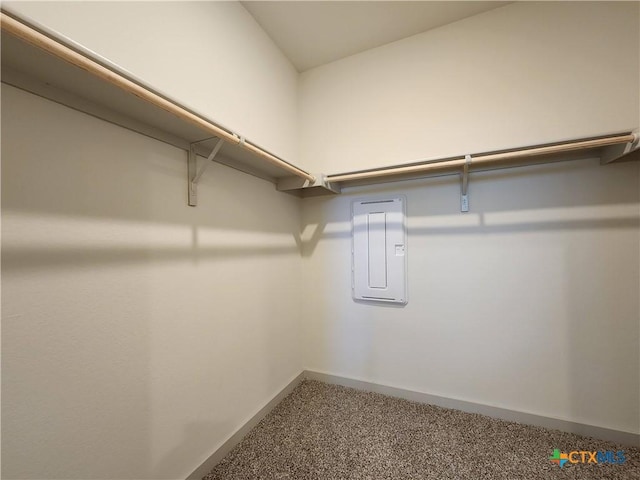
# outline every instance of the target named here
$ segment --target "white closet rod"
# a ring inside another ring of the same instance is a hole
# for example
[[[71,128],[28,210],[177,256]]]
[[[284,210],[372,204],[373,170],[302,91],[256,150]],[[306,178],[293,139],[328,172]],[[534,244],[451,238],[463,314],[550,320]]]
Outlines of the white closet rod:
[[[314,182],[314,176],[280,159],[245,140],[237,135],[225,130],[151,91],[81,54],[11,17],[0,11],[1,26],[4,31],[69,63],[153,105],[166,111],[187,122],[199,127],[204,131],[213,135],[227,142],[238,145],[260,157],[266,161],[298,177]]]
[[[508,152],[492,154],[481,154],[471,155],[471,167],[485,167],[493,164],[506,163],[513,160],[517,160],[528,157],[571,152],[638,141],[633,133],[602,138],[578,141],[562,144],[538,147],[525,148]],[[403,174],[426,173],[462,169],[467,160],[463,157],[459,159],[432,162],[423,164],[389,168],[341,174],[327,175],[326,180],[330,182],[340,182],[393,176]]]

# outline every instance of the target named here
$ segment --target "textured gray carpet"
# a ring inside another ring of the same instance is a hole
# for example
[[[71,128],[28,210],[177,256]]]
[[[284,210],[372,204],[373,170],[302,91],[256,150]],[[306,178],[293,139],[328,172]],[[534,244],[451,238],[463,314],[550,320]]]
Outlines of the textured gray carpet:
[[[478,479],[640,479],[640,449],[556,431],[492,419],[484,416],[416,403],[313,381],[304,381],[261,422],[204,478],[208,480],[293,479]],[[563,468],[550,462],[549,457],[556,448],[567,453],[571,451],[625,451],[625,464],[565,464]]]

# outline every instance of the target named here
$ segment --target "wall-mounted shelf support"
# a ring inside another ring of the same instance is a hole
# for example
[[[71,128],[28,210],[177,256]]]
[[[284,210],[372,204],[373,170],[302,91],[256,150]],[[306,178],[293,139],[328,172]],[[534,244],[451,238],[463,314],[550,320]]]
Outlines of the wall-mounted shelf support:
[[[207,157],[217,139],[224,140],[224,147],[218,156],[212,155],[217,163],[276,184],[284,178],[295,177],[311,184],[316,184],[316,178],[311,174],[262,148],[253,142],[173,99],[167,94],[157,90],[121,67],[74,42],[40,25],[35,26],[15,13],[7,12],[4,4],[0,12],[2,83],[40,96],[187,151],[189,156],[189,205],[197,205],[197,184],[203,172],[197,172],[196,154]]]
[[[634,138],[628,143],[613,145],[604,148],[600,158],[601,158],[601,165],[604,165],[619,161],[629,160],[633,160],[637,159],[637,155],[634,159],[631,154],[640,150],[640,129],[636,129],[631,134]]]
[[[189,183],[188,190],[188,202],[189,206],[197,206],[197,189],[198,183],[204,172],[215,158],[224,143],[223,139],[219,138],[216,144],[200,169],[197,168],[197,159],[196,144],[199,142],[192,143],[190,146],[188,158],[188,179]]]
[[[465,159],[465,163],[463,167],[461,182],[461,212],[469,212],[468,187],[469,167],[471,163],[471,155],[466,154]]]
[[[335,194],[341,193],[341,189],[338,185],[330,183],[327,179],[325,175],[319,174],[314,176],[313,180],[310,180],[292,176],[279,179],[276,186],[278,191],[294,193],[302,197],[308,197],[320,195]]]

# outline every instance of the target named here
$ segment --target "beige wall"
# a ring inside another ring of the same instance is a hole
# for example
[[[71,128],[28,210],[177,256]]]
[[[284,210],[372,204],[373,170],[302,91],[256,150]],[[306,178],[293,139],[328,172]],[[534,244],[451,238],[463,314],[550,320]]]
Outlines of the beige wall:
[[[299,226],[299,199],[275,191],[272,184],[215,164],[203,177],[196,209],[186,206],[186,156],[185,152],[6,86],[2,91],[2,444],[3,478],[184,478],[302,369],[299,308],[300,256],[295,239]]]
[[[197,208],[186,207],[186,153],[9,88],[4,88],[2,113],[3,307],[3,478],[184,478],[301,370],[298,308],[299,252],[295,239],[299,224],[299,200],[277,192],[271,184],[217,165],[204,175]],[[296,71],[238,2],[19,2],[8,7],[72,39],[125,68],[149,84],[287,159],[296,157]]]
[[[516,147],[610,133],[639,127],[639,2],[517,2],[501,8],[304,72],[300,78],[300,160],[311,169],[328,174],[400,163]]]
[[[456,176],[394,184],[382,187],[349,189],[339,197],[306,199],[303,203],[303,250],[307,339],[306,368],[427,393],[639,434],[640,326],[638,295],[640,288],[640,241],[639,164],[631,163],[601,167],[596,159],[472,175],[469,190],[472,211],[462,215],[459,210],[459,184]],[[402,308],[356,303],[351,299],[351,246],[350,203],[357,198],[400,194],[407,195],[408,225],[408,305]]]
[[[196,1],[160,2],[77,2],[5,2],[11,9],[68,37],[126,69],[147,83],[289,161],[297,162],[296,98],[297,71],[239,2]]]

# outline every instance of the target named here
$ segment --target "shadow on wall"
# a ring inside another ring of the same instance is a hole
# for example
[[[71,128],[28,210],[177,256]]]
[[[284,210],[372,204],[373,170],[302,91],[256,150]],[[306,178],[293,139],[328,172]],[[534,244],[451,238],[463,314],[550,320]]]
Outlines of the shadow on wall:
[[[180,247],[166,248],[153,247],[149,248],[139,247],[112,247],[106,246],[89,248],[81,246],[43,247],[12,246],[5,249],[2,258],[3,269],[9,270],[30,270],[36,268],[60,268],[64,269],[90,265],[96,267],[107,265],[127,265],[144,264],[150,262],[179,262],[192,260],[193,262],[219,260],[248,259],[255,257],[298,254],[299,250],[295,244],[287,246],[240,246],[228,245],[201,247],[196,244],[191,248]]]
[[[31,136],[23,142],[13,142],[3,146],[3,176],[8,177],[3,190],[3,209],[29,215],[38,212],[42,217],[61,216],[92,222],[108,224],[113,221],[121,225],[132,224],[199,227],[206,229],[267,232],[279,233],[290,228],[287,217],[274,211],[272,202],[264,202],[264,196],[275,192],[275,186],[267,181],[259,180],[214,162],[203,176],[199,188],[199,207],[187,206],[187,152],[42,99],[3,84],[3,139],[24,137],[24,129],[33,129],[33,118],[37,115],[57,118],[57,128],[43,124],[38,131],[38,142]],[[281,208],[287,210],[287,200],[280,200]],[[282,198],[295,198],[283,193]],[[65,127],[71,124],[73,133]]]
[[[4,85],[2,89],[2,370],[3,478],[183,478],[225,440],[260,403],[300,370],[291,336],[296,337],[299,248],[296,243],[300,200],[277,192],[272,184],[214,163],[200,183],[199,207],[187,207],[187,153]]]
[[[408,208],[408,218],[411,235],[505,234],[525,232],[571,230],[586,230],[602,228],[640,228],[640,218],[637,211],[638,193],[631,189],[605,192],[597,185],[585,185],[577,196],[568,192],[559,203],[556,196],[551,198],[544,195],[544,189],[563,188],[559,184],[571,182],[572,173],[584,170],[599,160],[587,160],[548,165],[522,167],[498,171],[481,172],[470,175],[471,212],[463,213],[459,210],[459,193],[454,189],[459,183],[458,177],[450,175],[362,187],[345,188],[341,197],[315,198],[304,200],[310,204],[324,205],[331,215],[305,215],[300,241],[303,258],[312,256],[320,239],[351,238],[350,202],[358,197],[392,195],[400,192],[415,191],[422,188],[447,189],[448,196],[421,203],[412,201]],[[530,188],[522,197],[517,190],[492,196],[490,192],[492,183],[496,181],[514,180],[528,181],[533,177],[541,177],[541,191],[532,193]],[[629,204],[624,216],[619,215],[619,205]],[[337,225],[327,232],[327,216]],[[597,207],[599,211],[586,213],[580,210],[586,207]],[[621,163],[602,167],[606,169],[625,168]],[[558,217],[554,220],[552,210],[565,209]],[[479,199],[474,191],[477,186],[483,186]],[[609,203],[618,211],[611,216],[611,209],[605,208]],[[606,200],[600,203],[603,195],[606,192]],[[523,215],[518,215],[521,210],[528,211]],[[575,193],[575,183],[571,191]]]
[[[296,254],[299,250],[297,232],[290,217],[299,215],[299,200],[286,195],[274,195],[275,186],[215,163],[207,172],[200,184],[200,207],[187,207],[186,152],[41,99],[11,87],[3,86],[3,140],[22,138],[26,129],[33,129],[35,117],[55,117],[60,125],[72,125],[71,129],[62,127],[54,128],[43,121],[36,142],[31,138],[24,141],[3,142],[3,163],[2,216],[7,225],[41,225],[40,231],[21,231],[20,236],[13,236],[11,228],[7,229],[3,241],[3,269],[22,270],[37,267],[61,267],[189,260],[194,262],[225,258]],[[274,199],[265,203],[266,194]]]

